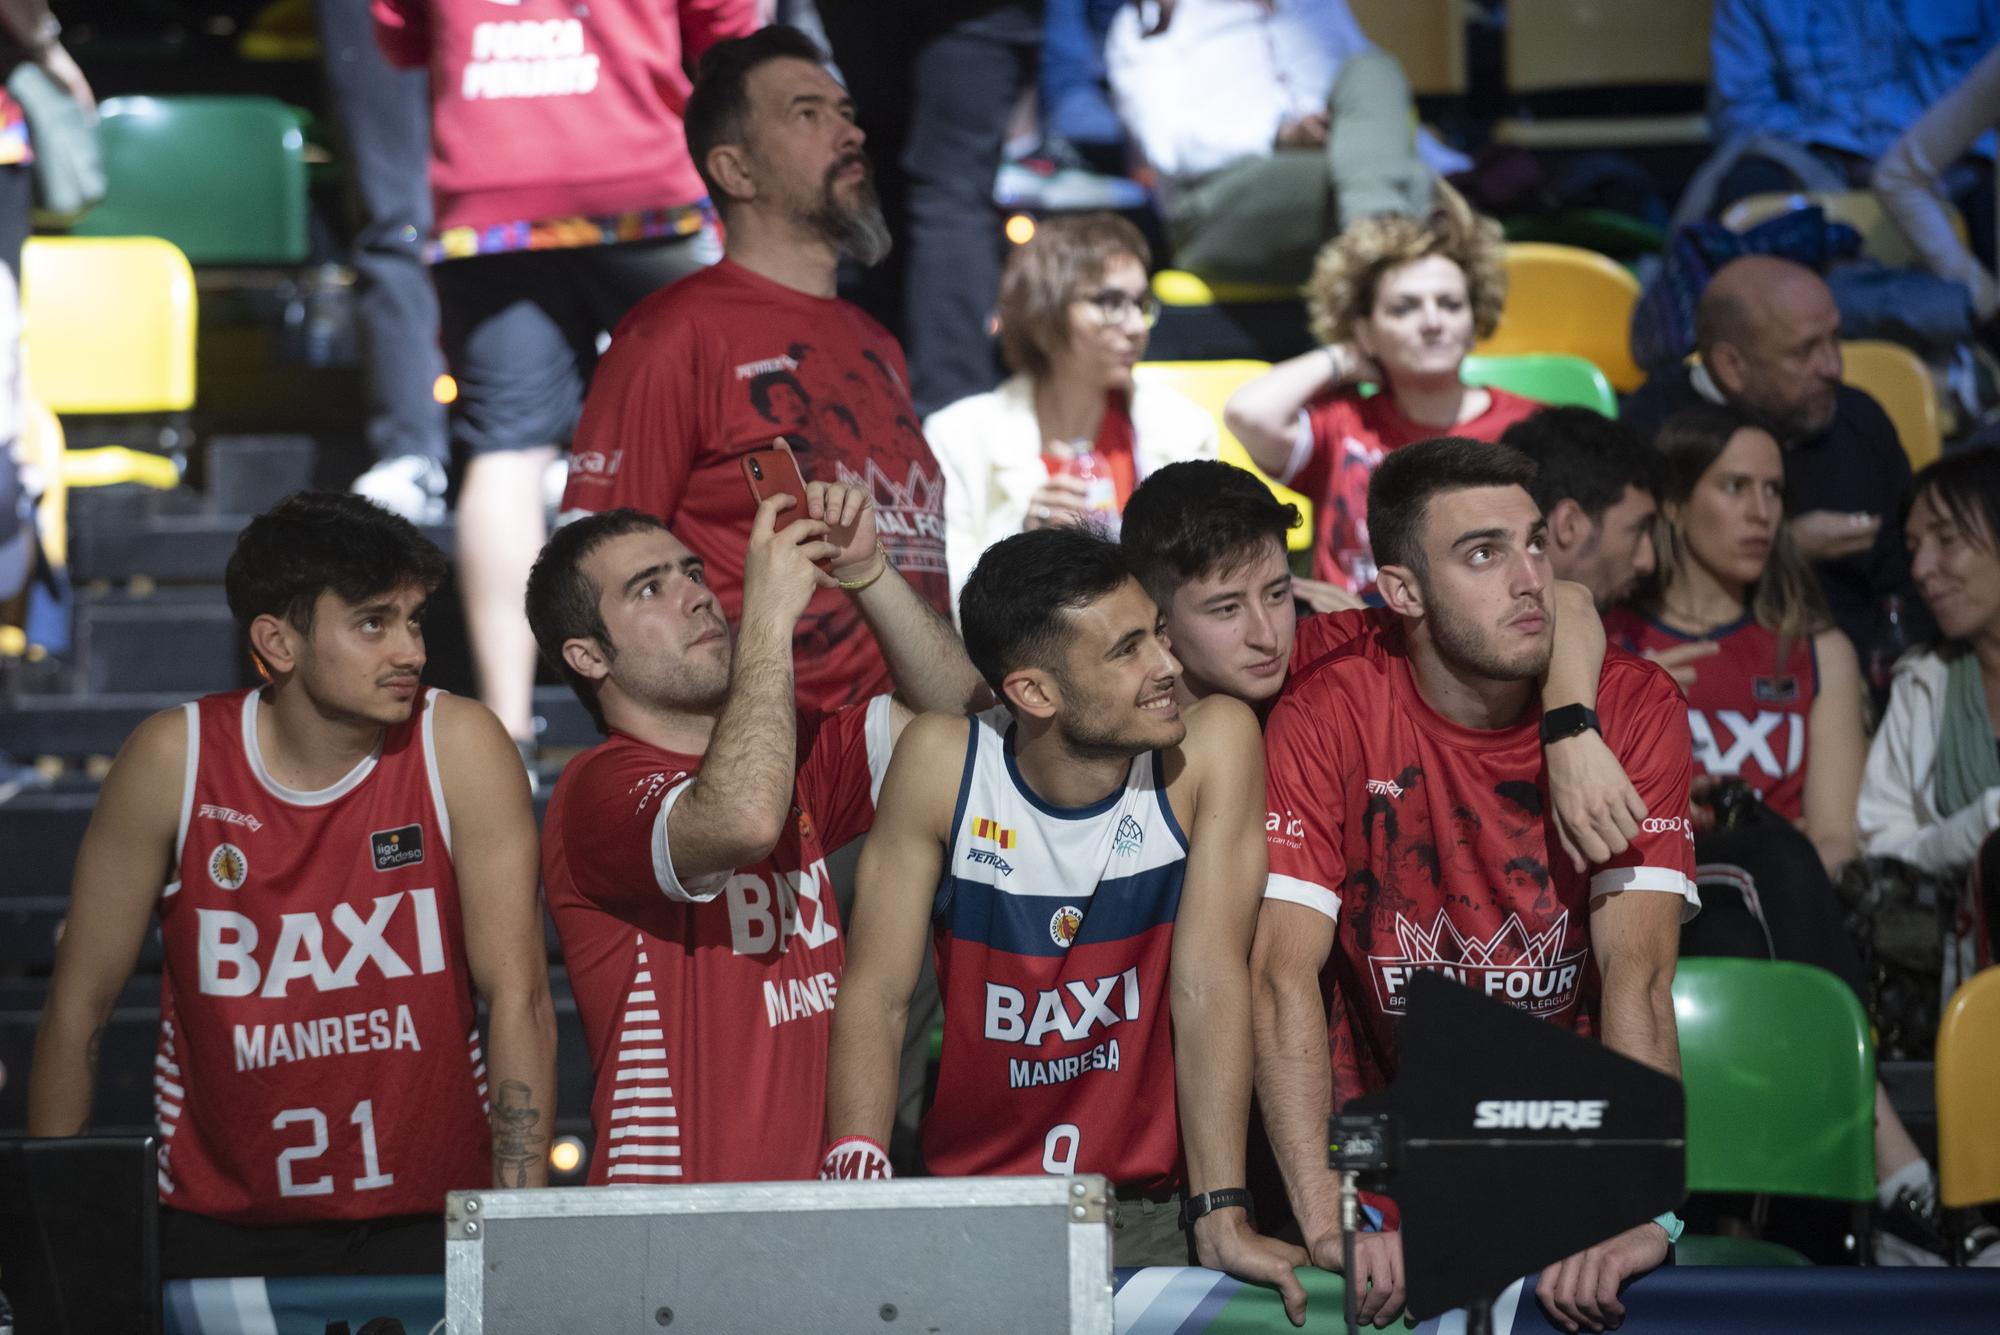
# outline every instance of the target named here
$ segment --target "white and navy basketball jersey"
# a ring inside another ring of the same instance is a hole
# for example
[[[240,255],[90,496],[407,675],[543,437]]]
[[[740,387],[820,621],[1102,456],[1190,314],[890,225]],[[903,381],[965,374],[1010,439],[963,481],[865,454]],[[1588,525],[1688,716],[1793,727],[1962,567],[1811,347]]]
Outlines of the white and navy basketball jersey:
[[[923,1132],[927,1164],[938,1175],[1101,1173],[1125,1188],[1170,1189],[1182,1181],[1168,994],[1172,934],[1186,866],[1187,841],[1168,803],[1161,752],[1134,758],[1123,785],[1097,804],[1074,809],[1050,805],[1031,790],[1016,767],[1011,721],[1003,708],[972,720],[945,870],[935,899],[936,958],[945,1022],[938,1090]]]

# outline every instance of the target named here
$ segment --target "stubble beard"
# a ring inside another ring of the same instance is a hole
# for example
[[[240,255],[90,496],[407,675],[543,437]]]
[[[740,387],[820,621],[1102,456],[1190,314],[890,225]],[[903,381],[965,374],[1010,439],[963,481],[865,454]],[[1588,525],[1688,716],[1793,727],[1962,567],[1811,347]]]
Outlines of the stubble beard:
[[[1538,679],[1546,674],[1552,652],[1552,637],[1546,635],[1540,645],[1524,649],[1511,660],[1493,649],[1474,622],[1456,613],[1428,588],[1425,592],[1426,616],[1431,640],[1441,660],[1460,673],[1480,676],[1494,681],[1513,682]]]

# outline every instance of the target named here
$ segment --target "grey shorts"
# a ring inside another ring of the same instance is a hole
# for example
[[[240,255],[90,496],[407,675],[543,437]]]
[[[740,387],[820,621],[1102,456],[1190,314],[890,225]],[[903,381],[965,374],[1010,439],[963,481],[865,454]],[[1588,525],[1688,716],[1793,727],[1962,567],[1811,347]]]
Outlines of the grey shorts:
[[[568,249],[511,252],[443,261],[432,268],[441,309],[441,334],[448,366],[459,387],[452,428],[454,440],[470,454],[567,445],[575,428],[603,335],[608,335],[638,301],[667,284],[721,258],[720,240],[712,227],[691,236]]]

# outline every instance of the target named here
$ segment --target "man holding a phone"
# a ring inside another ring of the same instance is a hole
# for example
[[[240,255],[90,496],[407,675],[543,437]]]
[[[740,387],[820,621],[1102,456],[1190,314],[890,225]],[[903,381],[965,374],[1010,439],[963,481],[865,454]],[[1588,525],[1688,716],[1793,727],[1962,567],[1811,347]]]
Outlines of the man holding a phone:
[[[528,583],[528,615],[542,649],[610,737],[565,768],[546,815],[543,876],[591,1053],[593,1072],[591,1184],[809,1179],[819,1166],[831,1011],[844,964],[843,933],[824,858],[868,829],[891,749],[913,709],[964,712],[984,691],[954,631],[897,572],[877,535],[875,507],[862,489],[821,482],[800,485],[783,450],[749,458],[734,483],[761,491],[743,553],[740,626],[732,636],[699,556],[651,515],[621,508],[562,527],[542,551]],[[793,628],[816,596],[843,600],[878,638],[899,691],[826,714],[794,706]]]

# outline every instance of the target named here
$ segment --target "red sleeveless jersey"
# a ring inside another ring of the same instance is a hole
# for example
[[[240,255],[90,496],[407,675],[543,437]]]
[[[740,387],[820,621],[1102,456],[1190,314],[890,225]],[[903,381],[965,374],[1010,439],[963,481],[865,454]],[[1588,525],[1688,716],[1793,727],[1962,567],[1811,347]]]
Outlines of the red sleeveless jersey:
[[[159,910],[165,950],[155,1091],[162,1204],[236,1223],[261,1225],[441,1212],[446,1191],[484,1187],[491,1177],[485,1077],[433,735],[436,693],[425,691],[408,721],[385,730],[378,751],[330,788],[304,793],[281,786],[266,770],[255,738],[259,693],[241,690],[188,703],[189,742],[174,882],[165,888]]]
[[[1706,636],[1720,645],[1719,653],[1695,663],[1695,683],[1685,691],[1696,767],[1708,775],[1741,777],[1773,811],[1791,821],[1801,818],[1809,746],[1809,714],[1818,690],[1816,653],[1810,636],[1791,639],[1780,662],[1778,635],[1747,617]],[[1680,646],[1698,640],[1625,607],[1605,616],[1607,634],[1615,644],[1637,653]]]
[[[1060,809],[1031,791],[1015,764],[1012,729],[1003,709],[972,719],[949,849],[934,907],[936,969],[945,1016],[936,1098],[923,1126],[927,1166],[940,1176],[1094,1172],[1147,1195],[1172,1190],[1183,1182],[1168,990],[1173,933],[1187,860],[1187,841],[1168,801],[1159,752],[1134,758],[1124,784],[1092,807]]]

